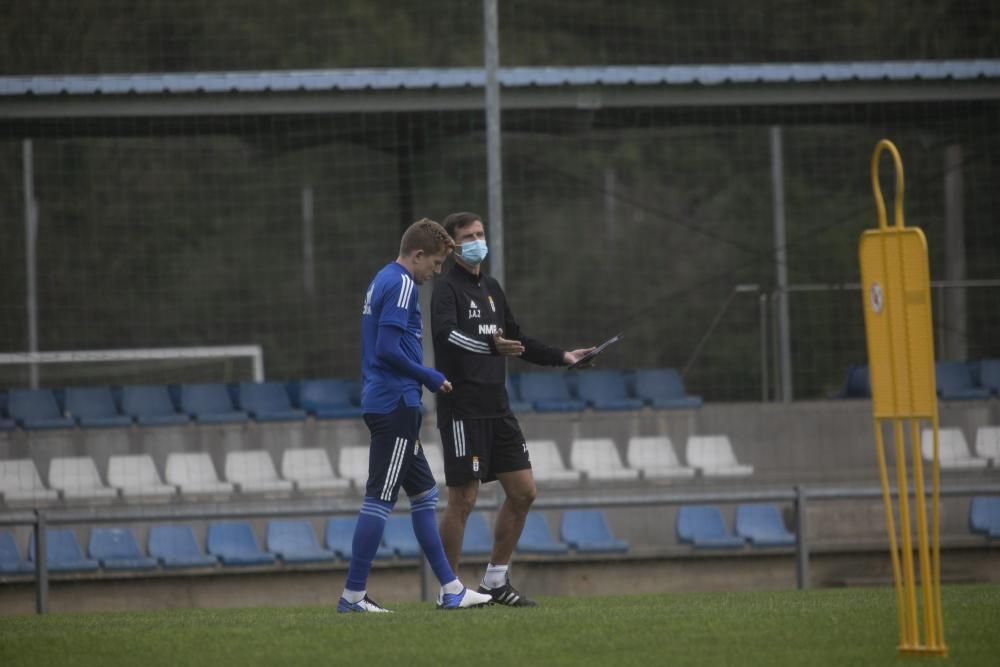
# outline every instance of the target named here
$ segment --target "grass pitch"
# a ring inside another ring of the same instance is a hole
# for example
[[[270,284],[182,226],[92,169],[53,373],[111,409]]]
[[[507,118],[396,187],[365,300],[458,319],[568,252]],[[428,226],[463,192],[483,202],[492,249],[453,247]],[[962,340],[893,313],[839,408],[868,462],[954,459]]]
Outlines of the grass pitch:
[[[109,667],[115,665],[240,665],[518,665],[638,665],[843,666],[913,664],[914,659],[897,659],[895,598],[892,589],[839,589],[804,591],[679,594],[590,598],[543,598],[539,609],[492,608],[457,612],[436,611],[428,604],[399,604],[392,615],[338,615],[333,608],[280,608],[225,610],[175,610],[163,612],[0,617],[0,666],[72,665]],[[1000,666],[1000,586],[950,586],[943,591],[946,640],[951,653],[947,662],[931,659],[915,661],[955,665]]]

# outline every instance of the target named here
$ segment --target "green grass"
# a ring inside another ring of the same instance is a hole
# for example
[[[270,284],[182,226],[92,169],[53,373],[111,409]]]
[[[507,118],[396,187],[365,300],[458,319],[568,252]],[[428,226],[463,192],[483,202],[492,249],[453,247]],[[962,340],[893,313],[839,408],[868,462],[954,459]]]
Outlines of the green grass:
[[[493,608],[458,612],[439,612],[427,604],[399,604],[392,615],[339,615],[330,607],[221,610],[175,610],[162,612],[0,617],[0,665],[75,665],[108,667],[114,665],[374,665],[599,665],[606,667],[629,665],[851,666],[896,664],[895,597],[890,589],[838,589],[807,591],[678,594],[600,598],[545,598],[538,609]],[[1000,586],[950,586],[943,593],[948,665],[1000,665]]]

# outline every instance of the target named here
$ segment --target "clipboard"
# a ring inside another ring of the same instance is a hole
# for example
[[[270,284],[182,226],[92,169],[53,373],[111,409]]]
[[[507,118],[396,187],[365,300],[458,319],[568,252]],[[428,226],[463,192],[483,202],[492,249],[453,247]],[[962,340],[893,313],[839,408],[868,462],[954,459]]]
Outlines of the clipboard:
[[[599,355],[609,347],[619,341],[625,336],[623,332],[614,336],[600,344],[592,351],[580,359],[575,363],[569,366],[568,370],[584,367],[588,365]]]

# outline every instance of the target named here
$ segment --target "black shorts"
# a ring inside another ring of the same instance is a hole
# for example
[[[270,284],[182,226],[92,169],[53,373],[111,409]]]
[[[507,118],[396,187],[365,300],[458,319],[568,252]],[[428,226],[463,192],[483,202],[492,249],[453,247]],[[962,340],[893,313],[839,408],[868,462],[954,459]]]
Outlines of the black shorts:
[[[363,416],[371,434],[369,461],[369,471],[365,495],[382,501],[396,503],[401,486],[411,497],[437,486],[418,438],[422,417],[420,408],[407,407],[402,400],[393,412],[385,415],[367,413]]]
[[[451,486],[462,486],[473,480],[488,482],[495,480],[498,473],[512,472],[531,468],[526,442],[516,418],[512,414],[501,417],[478,419],[461,419],[453,418],[448,426],[439,428],[444,454],[446,485]]]

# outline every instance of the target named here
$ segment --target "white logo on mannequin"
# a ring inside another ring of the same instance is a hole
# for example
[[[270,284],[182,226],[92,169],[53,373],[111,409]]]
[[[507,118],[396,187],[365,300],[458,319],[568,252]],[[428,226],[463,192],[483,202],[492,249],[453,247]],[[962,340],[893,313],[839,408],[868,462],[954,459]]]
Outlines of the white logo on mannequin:
[[[882,289],[878,282],[872,284],[870,291],[870,301],[873,312],[877,315],[882,312],[884,305],[884,297]]]

